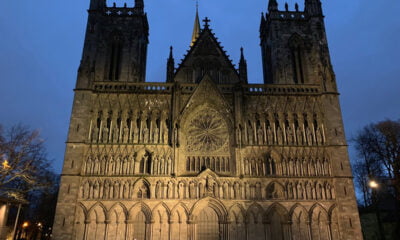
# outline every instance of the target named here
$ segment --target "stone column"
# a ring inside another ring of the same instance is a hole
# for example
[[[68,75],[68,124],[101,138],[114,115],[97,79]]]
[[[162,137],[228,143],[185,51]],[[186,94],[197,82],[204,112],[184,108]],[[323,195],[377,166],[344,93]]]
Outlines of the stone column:
[[[188,220],[187,225],[188,223],[187,227],[188,233],[188,240],[196,240],[196,223],[192,220]]]
[[[172,237],[172,232],[174,221],[173,220],[169,220],[168,222],[169,226],[168,224],[169,229],[169,233],[168,240],[172,240],[173,236]]]
[[[220,232],[221,240],[230,240],[230,234],[229,229],[231,222],[227,221],[225,222],[221,222],[220,225]]]
[[[126,224],[125,231],[125,240],[131,240],[133,236],[132,235],[132,229],[131,225],[133,225],[134,221],[132,220],[126,220],[125,223]]]
[[[308,227],[308,238],[311,239],[312,239],[312,232],[311,221],[307,221],[307,223],[306,223]]]
[[[104,240],[108,240],[108,237],[109,225],[111,222],[110,220],[106,220],[104,221],[105,227],[104,236]]]
[[[328,238],[329,240],[333,240],[332,237],[332,222],[330,221],[329,220],[327,226],[328,230],[327,228],[328,232]]]
[[[284,237],[285,240],[292,240],[292,222],[290,221],[286,223],[281,224],[283,225]]]
[[[268,225],[269,223],[265,221],[263,221],[264,229],[264,239],[267,240],[268,240],[268,230],[269,226]]]
[[[249,231],[248,227],[249,229],[249,225],[248,221],[244,221],[245,229],[245,234],[246,240],[252,240],[250,239],[249,238]]]
[[[84,223],[85,224],[84,229],[84,233],[83,240],[87,240],[88,236],[89,226],[91,222],[89,221],[91,220],[85,220]]]
[[[151,222],[146,222],[145,238],[145,240],[152,240],[153,228],[154,220],[149,221]]]

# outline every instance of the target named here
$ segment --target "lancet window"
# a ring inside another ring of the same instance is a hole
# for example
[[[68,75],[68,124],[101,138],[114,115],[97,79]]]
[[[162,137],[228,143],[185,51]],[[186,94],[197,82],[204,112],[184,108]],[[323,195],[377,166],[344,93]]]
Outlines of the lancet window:
[[[108,80],[113,81],[118,81],[120,78],[121,65],[122,55],[122,40],[120,34],[116,33],[114,33],[111,40],[110,44],[109,53],[109,59],[108,76]]]
[[[294,83],[299,84],[304,84],[305,82],[305,77],[304,70],[305,72],[304,59],[304,55],[303,57],[304,51],[304,44],[302,38],[298,35],[293,35],[289,41],[291,52],[293,71],[293,77]]]
[[[207,168],[208,168],[216,172],[230,172],[231,170],[230,161],[230,157],[228,156],[196,156],[187,156],[186,159],[186,171],[188,172],[192,172],[197,173]]]

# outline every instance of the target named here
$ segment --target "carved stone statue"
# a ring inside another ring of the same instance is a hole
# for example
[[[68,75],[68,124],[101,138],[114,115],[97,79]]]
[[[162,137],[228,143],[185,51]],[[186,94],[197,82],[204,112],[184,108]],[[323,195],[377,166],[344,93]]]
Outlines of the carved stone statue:
[[[191,196],[188,196],[192,199],[196,198],[196,187],[194,182],[190,182],[189,187],[189,195]]]
[[[149,130],[146,126],[143,130],[143,143],[149,143]]]
[[[268,126],[267,130],[267,134],[268,144],[271,144],[269,145],[273,144],[274,140],[274,138],[272,130],[270,126]]]
[[[306,130],[306,134],[308,145],[312,145],[313,143],[312,137],[313,139],[312,133],[309,127],[307,127]]]
[[[162,191],[162,184],[161,182],[157,182],[155,192],[155,196],[157,199],[161,199],[162,197],[161,193]]]
[[[178,186],[178,198],[183,199],[184,197],[184,193],[185,187],[183,183],[181,181]]]
[[[323,142],[323,137],[321,129],[319,127],[316,129],[316,133],[317,143],[321,145]]]
[[[264,132],[261,126],[260,126],[257,131],[258,144],[261,145],[265,144],[264,143]]]
[[[174,189],[173,184],[172,182],[169,182],[167,188],[167,198],[169,199],[173,199],[173,193]]]
[[[139,141],[139,130],[136,126],[136,128],[134,128],[133,135],[133,141],[134,143],[138,143]]]
[[[292,129],[289,125],[286,130],[287,137],[287,141],[289,145],[292,145],[294,142],[294,137]]]
[[[249,145],[253,145],[254,143],[254,135],[253,130],[250,126],[247,130],[248,132],[248,141]]]
[[[300,128],[300,127],[296,129],[297,140],[297,144],[299,145],[303,145],[303,137],[302,132]]]
[[[117,127],[115,127],[113,131],[113,142],[116,143],[118,142],[119,134],[119,128]]]
[[[281,128],[280,127],[279,125],[277,128],[277,143],[280,145],[284,144],[283,143],[283,133]]]
[[[153,131],[153,143],[157,144],[159,141],[159,128],[157,127],[155,127]]]
[[[109,133],[109,129],[106,127],[104,127],[102,131],[102,141],[103,143],[107,143],[108,141]]]
[[[167,174],[171,174],[172,172],[172,160],[170,156],[168,156],[167,161]]]
[[[127,127],[126,126],[123,130],[123,141],[124,143],[128,143],[129,139],[129,128]]]
[[[213,178],[209,175],[208,177],[207,175],[206,182],[206,188],[207,194],[208,196],[212,196],[213,194],[213,187],[215,182]]]
[[[92,133],[91,139],[93,143],[97,143],[98,141],[99,133],[99,129],[96,127],[94,127]]]

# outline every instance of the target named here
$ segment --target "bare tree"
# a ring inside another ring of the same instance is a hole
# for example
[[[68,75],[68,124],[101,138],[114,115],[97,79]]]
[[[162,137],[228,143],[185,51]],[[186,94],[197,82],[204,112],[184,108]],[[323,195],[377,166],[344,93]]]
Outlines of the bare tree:
[[[50,171],[50,162],[46,156],[46,151],[44,146],[44,142],[40,137],[39,132],[35,130],[33,131],[27,127],[20,125],[13,126],[5,130],[0,124],[0,159],[1,163],[0,168],[0,191],[9,195],[16,197],[26,196],[27,193],[49,186],[54,178],[54,174]]]
[[[396,200],[396,219],[397,217],[396,237],[400,237],[400,220],[399,216],[400,202],[400,121],[385,120],[384,121],[369,125],[362,129],[354,139],[356,149],[360,160],[355,165],[356,170],[354,170],[357,183],[363,192],[365,204],[367,205],[370,198],[370,192],[366,185],[371,178],[385,178],[390,180],[384,182],[391,186],[382,186],[381,190],[386,189],[384,194],[392,194]]]

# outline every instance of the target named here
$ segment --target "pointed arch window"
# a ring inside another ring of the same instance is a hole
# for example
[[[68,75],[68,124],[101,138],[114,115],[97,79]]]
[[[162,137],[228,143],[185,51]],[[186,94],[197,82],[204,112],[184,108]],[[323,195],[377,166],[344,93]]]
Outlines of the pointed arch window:
[[[295,84],[304,84],[305,82],[305,74],[304,47],[304,42],[302,38],[297,34],[296,34],[291,37],[289,41],[289,45],[291,53],[292,62],[293,74],[293,79]]]
[[[120,34],[116,33],[114,33],[111,38],[109,54],[109,61],[108,76],[108,80],[113,81],[118,81],[120,78],[121,65],[122,53],[122,39]]]

